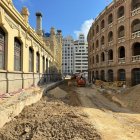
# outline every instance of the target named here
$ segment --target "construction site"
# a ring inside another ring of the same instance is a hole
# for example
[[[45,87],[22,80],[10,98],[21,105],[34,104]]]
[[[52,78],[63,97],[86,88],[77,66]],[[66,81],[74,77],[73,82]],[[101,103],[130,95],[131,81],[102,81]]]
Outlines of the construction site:
[[[118,84],[105,83],[98,81],[94,84],[86,83],[85,85],[79,86],[77,81],[74,79],[70,80],[65,80],[61,82],[61,84],[57,85],[50,90],[45,91],[45,87],[30,90],[31,100],[26,100],[26,104],[23,108],[19,114],[14,113],[15,110],[18,110],[19,105],[16,106],[16,96],[21,106],[24,100],[29,97],[23,96],[19,98],[18,94],[11,97],[7,98],[1,98],[0,103],[1,112],[0,113],[2,117],[3,113],[3,123],[6,118],[6,113],[10,119],[1,127],[0,132],[0,140],[65,140],[140,140],[140,84],[134,87],[114,86]],[[10,102],[8,106],[6,103],[14,100],[14,108],[11,104],[11,111],[13,108],[13,112],[8,113],[10,106]],[[38,97],[38,101],[29,102],[35,100],[37,94],[42,96]],[[30,91],[24,91],[24,93],[29,92]],[[2,124],[1,118],[0,119]]]

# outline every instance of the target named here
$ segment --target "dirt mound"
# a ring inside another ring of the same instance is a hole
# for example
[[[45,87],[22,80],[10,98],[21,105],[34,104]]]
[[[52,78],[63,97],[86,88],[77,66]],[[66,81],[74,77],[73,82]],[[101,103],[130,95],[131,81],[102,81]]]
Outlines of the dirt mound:
[[[117,95],[117,98],[122,101],[123,101],[126,106],[132,110],[138,112],[140,112],[140,85],[135,85],[137,86],[132,87],[125,92],[125,93]]]
[[[78,108],[70,106],[62,102],[57,100],[53,100],[53,99],[48,101],[48,97],[44,97],[43,99],[36,104],[30,106],[25,108],[21,114],[12,121],[4,126],[0,131],[0,139],[5,140],[42,140],[72,140],[99,140],[101,139],[99,135],[93,126],[89,124],[82,119],[83,116],[80,116],[80,112],[78,115]]]

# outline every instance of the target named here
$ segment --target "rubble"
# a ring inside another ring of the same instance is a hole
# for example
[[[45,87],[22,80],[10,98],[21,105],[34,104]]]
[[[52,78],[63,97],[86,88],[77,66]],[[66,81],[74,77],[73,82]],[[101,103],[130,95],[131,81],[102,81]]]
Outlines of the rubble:
[[[45,96],[43,99],[36,104],[30,106],[25,108],[22,113],[11,122],[4,126],[0,131],[0,139],[5,140],[38,140],[42,139],[43,140],[76,140],[99,140],[101,139],[94,127],[83,120],[82,117],[86,117],[88,116],[80,112],[79,111],[77,107],[70,106],[61,101],[55,100],[51,98],[49,99]]]

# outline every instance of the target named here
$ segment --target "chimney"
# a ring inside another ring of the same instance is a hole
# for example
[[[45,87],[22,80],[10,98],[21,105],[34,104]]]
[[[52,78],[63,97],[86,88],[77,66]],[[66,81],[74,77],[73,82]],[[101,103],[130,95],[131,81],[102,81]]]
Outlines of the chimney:
[[[50,33],[51,35],[55,35],[55,28],[53,27],[51,27]]]
[[[23,7],[21,13],[22,17],[23,16],[25,23],[28,23],[29,13],[28,9],[29,8]]]
[[[57,35],[62,35],[62,31],[61,30],[57,30]]]
[[[39,36],[42,36],[43,35],[42,28],[42,16],[41,12],[37,12],[36,15],[36,31]]]

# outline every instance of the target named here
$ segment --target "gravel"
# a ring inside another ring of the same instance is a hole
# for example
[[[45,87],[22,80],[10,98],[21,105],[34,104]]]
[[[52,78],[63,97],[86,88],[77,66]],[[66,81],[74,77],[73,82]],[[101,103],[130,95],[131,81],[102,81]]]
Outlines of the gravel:
[[[87,123],[85,119],[85,118],[89,117],[84,114],[85,115],[80,115],[83,114],[80,109],[80,107],[77,107],[66,104],[62,101],[56,99],[45,97],[44,97],[37,103],[33,105],[26,107],[19,116],[15,117],[12,121],[7,124],[1,129],[0,130],[0,140],[100,140],[101,138],[99,134],[96,130],[93,125]]]

